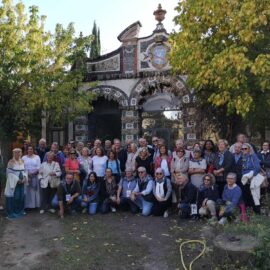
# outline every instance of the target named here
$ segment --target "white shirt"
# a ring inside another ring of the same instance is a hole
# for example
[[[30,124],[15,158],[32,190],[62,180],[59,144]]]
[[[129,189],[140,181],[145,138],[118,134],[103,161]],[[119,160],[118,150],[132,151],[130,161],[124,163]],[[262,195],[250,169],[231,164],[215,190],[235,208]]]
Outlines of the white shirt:
[[[101,157],[96,155],[92,158],[93,164],[93,170],[97,175],[97,177],[104,177],[106,168],[106,163],[108,159],[108,157],[107,156],[103,156]]]
[[[30,157],[27,155],[26,155],[22,157],[22,159],[24,162],[25,169],[29,172],[38,171],[40,168],[41,164],[40,157],[37,155],[33,155]]]
[[[169,168],[168,167],[168,163],[166,159],[162,159],[160,167],[162,168],[160,169],[163,169],[165,177],[166,176],[170,176]]]
[[[157,180],[156,183],[156,195],[161,198],[164,198],[165,196],[164,190],[164,186],[165,182],[163,180],[160,184]]]

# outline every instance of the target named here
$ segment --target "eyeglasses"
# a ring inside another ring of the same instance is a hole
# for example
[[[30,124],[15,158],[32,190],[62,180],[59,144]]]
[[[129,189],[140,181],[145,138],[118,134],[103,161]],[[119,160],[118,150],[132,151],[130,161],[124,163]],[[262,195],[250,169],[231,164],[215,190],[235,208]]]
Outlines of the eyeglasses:
[[[154,140],[151,142],[158,142],[158,140]]]
[[[156,173],[156,175],[162,175],[164,173]]]
[[[203,180],[207,181],[211,181],[211,179],[210,178],[206,178]]]
[[[248,148],[242,148],[242,150],[248,150]]]
[[[142,173],[146,172],[144,171],[138,171],[139,174]]]

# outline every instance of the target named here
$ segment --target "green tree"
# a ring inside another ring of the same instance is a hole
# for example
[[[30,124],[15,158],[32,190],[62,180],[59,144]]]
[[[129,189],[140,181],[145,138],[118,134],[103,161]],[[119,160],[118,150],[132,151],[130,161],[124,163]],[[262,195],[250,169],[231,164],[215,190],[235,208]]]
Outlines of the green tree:
[[[97,29],[97,26],[95,20],[94,22],[92,31],[92,35],[93,39],[91,45],[90,55],[90,59],[94,59],[100,56],[101,45],[100,42],[100,29]]]
[[[29,8],[29,16],[25,11],[25,7],[21,2],[15,5],[12,0],[2,0],[2,5],[0,5],[0,53],[1,57],[0,66],[0,133],[9,137],[15,136],[18,131],[29,133],[40,131],[40,122],[42,113],[45,113],[51,122],[59,122],[76,117],[78,115],[91,111],[91,103],[93,96],[91,93],[80,90],[85,70],[84,59],[85,61],[91,42],[91,36],[75,38],[75,32],[74,27],[71,23],[65,30],[61,25],[57,25],[54,34],[44,31],[45,16],[40,16],[36,5]]]
[[[170,59],[174,72],[188,75],[188,84],[195,89],[199,100],[204,104],[209,104],[215,107],[222,107],[227,114],[238,114],[246,121],[260,127],[266,124],[264,120],[269,119],[270,105],[270,1],[252,0],[219,0],[215,1],[209,0],[184,0],[179,2],[177,8],[178,14],[174,21],[181,29],[172,35],[170,40],[172,47],[170,55]]]

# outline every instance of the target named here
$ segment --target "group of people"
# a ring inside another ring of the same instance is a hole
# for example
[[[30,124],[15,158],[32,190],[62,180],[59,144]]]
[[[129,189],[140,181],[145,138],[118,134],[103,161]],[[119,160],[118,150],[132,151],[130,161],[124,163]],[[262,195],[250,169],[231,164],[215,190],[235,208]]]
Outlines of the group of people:
[[[23,150],[19,148],[13,149],[13,158],[7,163],[7,180],[5,190],[6,203],[5,208],[9,218],[15,218],[25,214],[27,209],[39,208],[40,215],[47,211],[54,213],[59,208],[59,215],[62,219],[66,213],[74,214],[80,211],[94,215],[98,210],[102,213],[115,212],[119,209],[129,210],[133,213],[141,212],[145,216],[151,215],[168,217],[169,214],[176,213],[182,218],[191,218],[208,217],[211,222],[218,222],[222,225],[240,215],[241,219],[246,222],[246,207],[252,207],[256,214],[260,214],[261,187],[266,186],[270,173],[270,157],[269,142],[263,142],[261,150],[257,152],[256,147],[248,142],[245,134],[239,134],[235,143],[229,147],[227,140],[219,140],[216,146],[211,140],[200,141],[188,149],[183,139],[176,140],[174,149],[169,150],[164,139],[153,136],[150,145],[145,138],[140,138],[138,144],[128,140],[123,147],[119,139],[105,141],[104,146],[98,138],[92,144],[70,142],[61,150],[55,141],[48,150],[45,139],[41,139],[37,147],[27,144]]]

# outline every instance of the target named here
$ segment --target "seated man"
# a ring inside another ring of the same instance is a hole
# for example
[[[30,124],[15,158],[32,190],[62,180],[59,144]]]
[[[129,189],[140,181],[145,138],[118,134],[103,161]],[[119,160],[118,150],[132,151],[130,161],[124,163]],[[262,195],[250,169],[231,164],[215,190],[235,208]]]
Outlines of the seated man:
[[[171,198],[172,192],[172,187],[170,179],[165,177],[163,169],[159,168],[157,168],[155,172],[155,180],[153,184],[153,193],[155,197],[155,199],[152,211],[154,216],[159,216],[163,215],[165,218],[168,217],[168,209],[171,205],[172,201],[172,196]]]
[[[125,172],[126,176],[122,178],[121,179],[118,186],[117,195],[117,204],[125,210],[130,209],[132,213],[136,213],[138,212],[138,208],[136,204],[131,200],[131,195],[135,188],[137,184],[137,181],[133,175],[133,172],[131,168],[126,168]]]
[[[182,174],[178,174],[176,175],[175,186],[175,191],[177,199],[179,211],[180,218],[188,218],[192,215],[191,214],[195,216],[198,213],[194,213],[194,211],[191,211],[191,206],[195,205],[196,204],[197,190],[195,186],[189,182],[188,178],[186,175]]]
[[[200,216],[207,216],[211,215],[210,223],[211,222],[216,222],[217,218],[216,213],[217,215],[216,206],[217,201],[219,198],[219,194],[218,189],[215,185],[215,179],[213,175],[211,174],[206,174],[203,178],[203,185],[199,188],[198,199],[198,204],[199,212]]]
[[[64,216],[64,208],[65,208],[72,214],[76,212],[76,208],[78,207],[80,203],[79,196],[81,192],[80,184],[78,181],[74,180],[74,178],[73,174],[69,173],[67,173],[65,179],[65,181],[61,183],[60,184],[57,189],[57,193],[54,197],[52,201],[52,205],[55,209],[59,206],[60,211],[59,212],[60,217],[63,218]]]
[[[220,219],[218,224],[223,225],[227,222],[228,218],[229,220],[234,217],[239,211],[239,206],[242,199],[242,192],[240,187],[236,184],[237,176],[235,173],[229,173],[226,178],[227,184],[224,188],[223,194],[222,195],[223,205],[220,210],[219,215]]]
[[[142,211],[142,215],[147,216],[151,214],[152,209],[154,200],[153,189],[153,181],[150,175],[147,175],[146,168],[144,167],[139,167],[138,170],[138,175],[139,175],[137,184],[135,188],[132,193],[131,198],[134,202]]]

